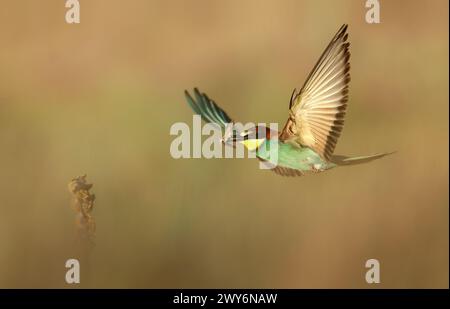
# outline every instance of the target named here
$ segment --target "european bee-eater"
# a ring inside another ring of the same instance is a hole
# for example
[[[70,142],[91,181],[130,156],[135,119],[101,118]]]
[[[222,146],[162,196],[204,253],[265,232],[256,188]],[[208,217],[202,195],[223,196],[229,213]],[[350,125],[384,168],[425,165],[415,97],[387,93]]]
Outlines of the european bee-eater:
[[[281,133],[271,131],[268,127],[256,126],[249,130],[245,130],[236,134],[226,134],[223,140],[225,144],[240,142],[250,151],[254,151],[257,158],[263,161],[270,162],[275,166],[272,170],[281,175],[292,176],[302,175],[308,172],[320,172],[338,166],[365,163],[382,157],[390,153],[385,153],[368,156],[352,157],[332,155],[343,127],[348,98],[348,86],[350,79],[350,56],[347,29],[347,25],[343,25],[331,41],[312,70],[300,91],[294,90],[289,101],[289,117]],[[201,115],[202,119],[207,122],[216,123],[224,128],[233,121],[218,105],[205,94],[194,88],[195,101],[187,91],[185,91],[186,99],[196,114]],[[274,136],[278,136],[278,155],[277,160],[272,162],[268,142]]]

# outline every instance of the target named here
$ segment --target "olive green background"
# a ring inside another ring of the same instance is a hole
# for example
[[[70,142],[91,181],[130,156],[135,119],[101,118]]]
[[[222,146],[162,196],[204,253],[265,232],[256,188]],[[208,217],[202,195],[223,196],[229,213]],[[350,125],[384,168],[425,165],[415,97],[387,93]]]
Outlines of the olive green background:
[[[381,1],[381,24],[366,24],[364,1],[261,1],[251,0],[157,1],[81,0],[81,24],[66,25],[64,1],[1,0],[0,13],[0,288],[30,288],[71,287],[64,282],[66,259],[81,259],[81,287],[100,288],[257,288],[449,288],[448,103],[448,1]],[[183,90],[197,86],[215,100],[235,119],[243,121],[285,123],[291,89],[300,86],[327,44],[342,23],[348,23],[352,57],[350,98],[345,127],[336,150],[337,154],[362,155],[395,150],[397,154],[372,163],[299,178],[284,178],[258,168],[256,159],[172,159],[169,152],[171,124],[182,121],[190,124],[193,116],[184,99]],[[85,253],[76,236],[75,215],[67,185],[73,177],[87,173],[97,199],[93,214],[97,224],[96,247]],[[365,283],[365,260],[376,257],[381,263],[381,284],[375,286]]]

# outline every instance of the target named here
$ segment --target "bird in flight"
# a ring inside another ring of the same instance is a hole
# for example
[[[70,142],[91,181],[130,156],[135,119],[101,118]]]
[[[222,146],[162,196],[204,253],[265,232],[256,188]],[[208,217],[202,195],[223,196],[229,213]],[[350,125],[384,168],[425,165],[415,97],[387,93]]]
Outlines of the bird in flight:
[[[281,132],[276,132],[264,126],[255,126],[250,129],[232,133],[227,129],[229,124],[234,124],[233,120],[212,100],[204,93],[199,92],[198,88],[194,89],[194,98],[185,90],[185,94],[187,101],[195,113],[201,116],[204,121],[217,124],[226,129],[223,143],[235,146],[238,142],[243,144],[248,150],[256,153],[256,157],[264,162],[270,162],[273,166],[272,170],[278,174],[286,176],[299,176],[311,172],[315,173],[324,171],[338,166],[365,163],[385,156],[391,153],[384,153],[367,156],[351,157],[333,154],[337,142],[343,128],[348,98],[348,87],[350,80],[350,56],[347,29],[348,25],[344,24],[330,42],[307,78],[302,88],[298,91],[294,89],[289,102],[289,116],[285,125]],[[270,152],[269,141],[277,135],[278,154],[276,160],[272,162]]]

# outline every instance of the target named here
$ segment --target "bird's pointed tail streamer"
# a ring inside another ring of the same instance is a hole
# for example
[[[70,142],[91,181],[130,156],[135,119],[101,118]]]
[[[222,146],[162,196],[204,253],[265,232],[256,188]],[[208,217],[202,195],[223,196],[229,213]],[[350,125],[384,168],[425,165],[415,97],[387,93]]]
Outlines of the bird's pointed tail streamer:
[[[359,164],[368,163],[374,160],[376,160],[391,154],[395,153],[396,152],[392,152],[388,153],[384,153],[366,156],[351,157],[339,155],[333,155],[330,160],[331,162],[341,166],[344,165],[355,165]]]

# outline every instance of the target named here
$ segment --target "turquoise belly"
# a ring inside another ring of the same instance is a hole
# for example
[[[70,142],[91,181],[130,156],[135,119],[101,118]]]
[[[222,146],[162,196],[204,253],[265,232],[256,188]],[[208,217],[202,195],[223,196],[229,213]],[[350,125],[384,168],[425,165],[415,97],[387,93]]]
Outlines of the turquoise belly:
[[[318,154],[308,147],[302,147],[300,148],[287,143],[277,142],[275,146],[275,142],[269,142],[265,141],[258,149],[256,153],[258,157],[275,165],[299,170],[304,171],[315,171],[315,172],[324,170],[337,166],[333,163],[324,161]],[[274,150],[271,153],[271,144]],[[276,146],[278,146],[278,151],[276,151]]]

